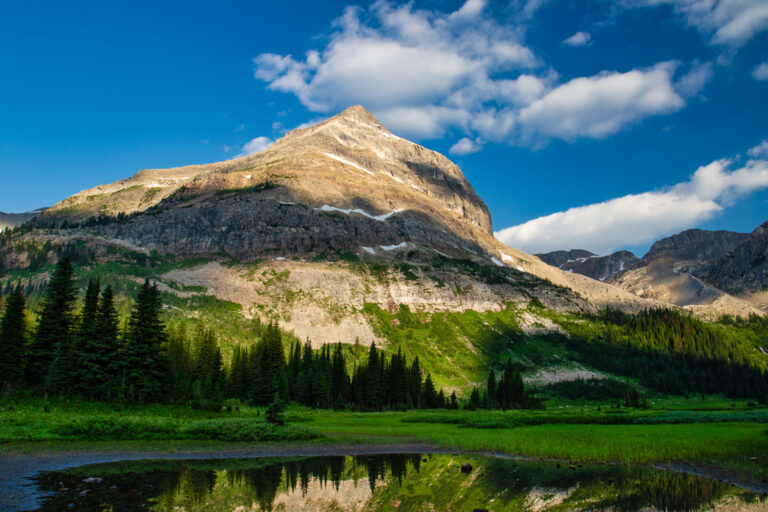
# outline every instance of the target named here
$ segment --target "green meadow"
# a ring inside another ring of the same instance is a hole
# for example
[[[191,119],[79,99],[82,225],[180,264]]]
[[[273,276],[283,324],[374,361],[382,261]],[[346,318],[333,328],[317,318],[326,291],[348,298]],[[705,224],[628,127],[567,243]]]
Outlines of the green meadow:
[[[616,409],[591,406],[555,408],[541,411],[454,411],[360,412],[288,408],[285,427],[266,424],[263,408],[232,405],[220,413],[204,412],[181,406],[153,405],[137,407],[117,407],[97,402],[47,401],[38,398],[22,399],[0,399],[0,439],[8,452],[106,449],[110,450],[225,449],[310,445],[315,446],[386,445],[417,442],[449,450],[494,453],[535,458],[555,459],[573,462],[612,462],[626,464],[661,464],[682,463],[727,470],[758,479],[768,479],[768,411],[743,401],[666,399],[657,401],[653,409]]]

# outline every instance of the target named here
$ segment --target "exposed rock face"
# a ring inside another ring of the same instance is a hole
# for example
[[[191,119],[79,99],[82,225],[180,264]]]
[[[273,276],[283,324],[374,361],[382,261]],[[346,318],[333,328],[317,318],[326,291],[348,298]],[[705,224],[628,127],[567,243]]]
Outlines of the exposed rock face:
[[[754,312],[751,304],[725,293],[736,291],[736,288],[724,289],[716,278],[717,270],[707,274],[703,269],[711,266],[714,261],[720,261],[736,248],[742,245],[751,235],[726,231],[709,231],[697,229],[691,229],[655,242],[648,253],[631,269],[616,277],[617,285],[641,297],[654,299],[685,307],[698,312],[706,311],[711,316],[716,316],[718,312],[744,315]],[[740,275],[744,270],[734,270],[734,274]]]
[[[679,261],[685,261],[705,263],[719,259],[747,239],[749,234],[733,232],[723,230],[711,231],[696,229],[689,229],[678,234],[660,240],[654,243],[649,251],[642,259],[641,265],[645,265],[653,260],[664,257]]]
[[[569,251],[556,251],[545,254],[536,255],[547,263],[566,271],[581,274],[600,281],[611,281],[618,275],[634,266],[639,260],[635,255],[628,251],[619,251],[606,256],[598,256],[586,250],[573,250]]]
[[[768,285],[768,220],[744,238],[743,242],[716,260],[696,271],[697,275],[716,286],[731,293],[763,291]]]

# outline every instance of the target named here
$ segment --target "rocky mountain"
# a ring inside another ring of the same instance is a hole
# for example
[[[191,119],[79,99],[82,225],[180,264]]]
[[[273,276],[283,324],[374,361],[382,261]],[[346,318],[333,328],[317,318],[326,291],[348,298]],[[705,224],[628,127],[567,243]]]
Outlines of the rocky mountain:
[[[245,315],[277,319],[284,328],[318,343],[342,340],[381,341],[364,311],[368,303],[393,313],[403,306],[419,312],[458,311],[499,311],[511,306],[523,308],[533,300],[560,312],[590,312],[608,306],[634,311],[661,304],[638,297],[616,287],[547,265],[536,257],[507,246],[494,239],[489,211],[458,167],[442,155],[394,135],[363,107],[353,107],[317,125],[292,131],[268,149],[257,154],[218,163],[142,171],[125,180],[85,190],[49,208],[34,221],[34,229],[0,250],[0,275],[3,266],[26,269],[55,260],[57,254],[76,254],[83,264],[99,267],[120,264],[123,272],[139,279],[149,273],[144,268],[167,269],[158,275],[162,291],[184,299],[202,293],[240,304]],[[548,327],[550,320],[529,315],[522,323],[534,330]]]
[[[768,220],[749,234],[744,236],[740,243],[696,271],[696,275],[721,289],[734,294],[765,291],[768,286]]]
[[[674,260],[690,262],[694,266],[717,260],[743,242],[748,238],[748,234],[722,230],[710,231],[698,229],[689,229],[677,234],[660,240],[654,243],[649,251],[641,260],[641,265],[648,265],[651,261],[663,258],[670,258]]]
[[[536,254],[542,261],[568,272],[578,273],[599,281],[612,281],[616,276],[635,265],[639,260],[634,254],[628,251],[620,251],[604,256],[599,256],[585,250],[576,250],[567,251],[556,251],[544,254]]]
[[[8,213],[0,212],[0,231],[4,231],[6,229],[15,227],[23,224],[31,220],[45,209],[40,209],[31,212],[17,213]]]
[[[752,234],[740,233],[721,230],[713,231],[690,229],[657,241],[640,260],[626,250],[600,257],[584,250],[560,251],[537,255],[542,260],[560,269],[585,275],[595,279],[611,283],[637,296],[683,307],[710,316],[726,313],[749,314],[755,307],[768,311],[768,292],[763,291],[764,272],[760,267],[760,247],[765,248],[764,225]]]
[[[750,306],[760,306],[751,301],[745,301],[732,295],[733,290],[723,290],[714,273],[703,275],[702,269],[725,257],[749,238],[748,234],[725,231],[711,231],[696,229],[691,229],[655,242],[647,254],[632,268],[616,278],[617,285],[639,296],[659,300],[686,307],[693,310],[712,309],[724,312],[738,310],[747,311]]]

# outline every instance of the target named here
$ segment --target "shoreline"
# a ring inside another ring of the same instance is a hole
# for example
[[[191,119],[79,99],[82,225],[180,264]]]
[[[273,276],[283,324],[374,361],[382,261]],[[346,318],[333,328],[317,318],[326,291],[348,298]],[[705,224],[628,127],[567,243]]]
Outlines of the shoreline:
[[[511,455],[503,452],[458,450],[410,439],[404,442],[345,444],[278,444],[254,447],[242,445],[228,446],[221,444],[211,447],[191,443],[185,448],[183,444],[167,447],[147,445],[142,449],[127,449],[117,446],[113,449],[91,449],[87,447],[33,446],[31,452],[6,450],[0,457],[0,511],[29,510],[37,507],[39,498],[43,495],[31,485],[30,479],[42,471],[59,471],[92,464],[137,460],[178,460],[336,456],[389,454],[396,453],[449,453],[486,456],[508,459],[571,464],[569,459],[546,459]],[[660,470],[680,472],[723,482],[763,495],[768,495],[768,481],[745,476],[732,471],[686,463],[658,464],[635,464]],[[617,462],[592,462],[591,464],[615,465]],[[22,451],[27,445],[15,447]]]

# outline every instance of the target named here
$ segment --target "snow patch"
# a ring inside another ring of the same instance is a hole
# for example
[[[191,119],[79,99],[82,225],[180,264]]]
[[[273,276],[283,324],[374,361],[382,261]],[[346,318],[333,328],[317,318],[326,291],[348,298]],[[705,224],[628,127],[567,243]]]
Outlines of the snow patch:
[[[278,257],[273,259],[275,260],[273,261],[284,261],[287,259],[284,257]]]
[[[516,269],[521,272],[525,272],[523,268],[519,265],[518,266],[517,264]]]
[[[343,158],[333,154],[327,153],[322,153],[326,156],[330,158],[365,172],[373,176],[375,173],[356,164]]]
[[[388,174],[389,177],[398,182],[402,184],[405,182],[401,179],[391,174]]]
[[[364,251],[374,255],[376,254],[375,250],[371,247],[367,247],[363,246],[362,249]]]
[[[247,175],[244,177],[248,180],[251,180],[252,176],[251,174]]]
[[[514,258],[511,256],[507,254],[502,252],[501,255],[501,257],[502,261],[506,261],[510,263],[514,263]]]
[[[501,261],[494,257],[490,257],[491,261],[496,265],[501,267],[505,267],[506,265]]]
[[[396,249],[403,248],[407,247],[407,242],[401,242],[400,244],[394,245],[385,245],[387,246],[381,245],[380,248],[386,251],[391,251]]]
[[[316,210],[328,212],[338,212],[343,213],[348,215],[352,213],[356,213],[365,216],[374,220],[382,222],[386,220],[393,215],[404,210],[401,208],[396,209],[386,214],[375,216],[368,213],[361,209],[344,209],[331,206],[326,204],[319,208],[313,208]]]
[[[297,203],[293,202],[287,202],[279,201],[279,204],[284,205],[294,205]]]

